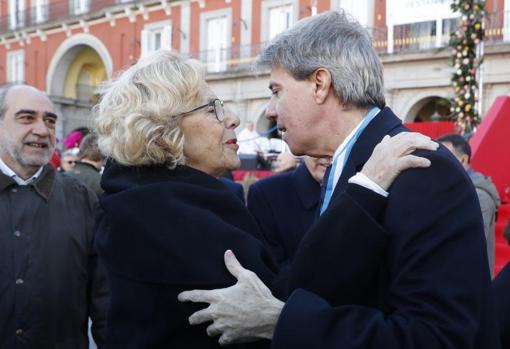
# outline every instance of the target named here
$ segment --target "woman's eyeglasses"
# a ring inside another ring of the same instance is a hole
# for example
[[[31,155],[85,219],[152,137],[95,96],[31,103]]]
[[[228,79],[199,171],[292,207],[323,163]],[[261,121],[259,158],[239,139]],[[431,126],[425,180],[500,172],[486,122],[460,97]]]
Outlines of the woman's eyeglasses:
[[[213,109],[215,113],[216,118],[219,122],[223,122],[224,120],[224,114],[223,101],[219,99],[216,99],[212,100],[208,103],[198,107],[186,112],[182,113],[176,116],[181,116],[192,113],[201,109],[208,107]]]

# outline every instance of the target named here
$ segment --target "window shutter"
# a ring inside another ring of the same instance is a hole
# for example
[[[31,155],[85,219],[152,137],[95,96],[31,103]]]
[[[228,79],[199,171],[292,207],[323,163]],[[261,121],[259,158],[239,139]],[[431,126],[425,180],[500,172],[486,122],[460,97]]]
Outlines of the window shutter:
[[[20,82],[24,82],[25,80],[25,76],[24,78],[25,72],[25,58],[24,51],[20,51],[17,58],[17,81]]]
[[[141,57],[143,57],[146,55],[147,55],[149,49],[150,33],[151,35],[150,31],[146,30],[142,30],[141,33]]]
[[[172,27],[168,25],[167,25],[163,27],[161,38],[161,48],[171,50],[172,46]]]
[[[17,14],[17,4],[16,0],[9,0],[9,19],[10,17],[9,26],[10,29],[15,29],[17,24],[16,22]]]

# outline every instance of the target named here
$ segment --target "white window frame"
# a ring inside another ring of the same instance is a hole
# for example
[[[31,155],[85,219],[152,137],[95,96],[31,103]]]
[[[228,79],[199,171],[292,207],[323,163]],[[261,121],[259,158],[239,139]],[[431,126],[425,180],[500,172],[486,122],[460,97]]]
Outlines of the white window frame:
[[[504,32],[503,40],[506,41],[510,41],[510,0],[505,0],[504,3],[504,29],[503,34]]]
[[[158,49],[163,49],[172,50],[172,24],[170,20],[147,24],[141,32],[141,57],[143,57],[150,53],[155,51]],[[160,34],[160,47],[155,47],[156,41],[155,43],[156,35]]]
[[[25,0],[8,0],[9,22],[9,29],[13,30],[25,26],[25,15],[26,7]]]
[[[76,15],[83,14],[88,12],[90,8],[90,0],[70,0],[70,11],[72,15]]]
[[[32,0],[31,11],[31,16],[33,25],[34,24],[42,23],[48,20],[48,0]]]
[[[18,50],[14,51],[7,52],[6,58],[7,72],[7,82],[14,83],[19,83],[25,81],[25,54],[24,50]]]
[[[348,14],[357,20],[362,26],[370,28],[374,25],[373,15],[374,11],[374,0],[331,0],[331,4],[330,9],[334,11],[344,10]]]
[[[293,11],[291,27],[297,22],[299,13],[299,1],[295,0],[263,0],[262,5],[262,12],[261,21],[262,19],[261,28],[261,34],[262,42],[266,42],[269,41],[270,27],[269,18],[270,20],[270,13],[271,9],[280,7],[288,5],[292,6]]]
[[[410,6],[402,8],[402,1],[398,0],[386,0],[386,24],[388,28],[387,35],[387,41],[388,43],[387,52],[391,54],[394,50],[394,27],[398,25],[404,25],[435,21],[436,23],[436,38],[431,47],[439,47],[443,46],[442,33],[442,21],[451,18],[459,17],[460,13],[451,11],[449,3],[452,0],[437,1],[433,2],[415,1],[405,1]],[[422,46],[425,50],[426,45]]]
[[[232,34],[232,9],[230,8],[223,9],[201,13],[200,20],[200,47],[201,55],[200,60],[207,64],[207,72],[219,72],[227,70],[227,64],[230,57]],[[226,47],[220,47],[212,53],[208,48],[208,21],[221,18],[226,17],[227,26],[226,35]]]

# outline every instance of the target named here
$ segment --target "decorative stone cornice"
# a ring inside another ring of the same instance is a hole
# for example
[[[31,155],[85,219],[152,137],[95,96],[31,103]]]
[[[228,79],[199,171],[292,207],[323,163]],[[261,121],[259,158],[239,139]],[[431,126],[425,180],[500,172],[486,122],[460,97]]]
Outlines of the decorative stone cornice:
[[[99,9],[99,10],[76,15],[63,19],[54,20],[28,27],[21,28],[14,31],[7,31],[0,34],[3,39],[0,43],[5,45],[15,41],[19,41],[20,45],[30,44],[31,38],[38,37],[43,41],[47,41],[48,35],[60,32],[64,32],[68,38],[73,34],[73,29],[81,29],[86,33],[90,31],[90,26],[103,22],[109,22],[112,27],[116,26],[116,21],[122,18],[127,18],[132,23],[136,22],[137,14],[142,15],[145,20],[149,19],[150,12],[163,10],[166,16],[170,16],[172,12],[172,7],[181,5],[183,1],[177,0],[148,0],[138,3],[119,3]],[[205,5],[205,0],[199,0],[204,7]],[[194,0],[185,0],[188,1],[196,1]]]

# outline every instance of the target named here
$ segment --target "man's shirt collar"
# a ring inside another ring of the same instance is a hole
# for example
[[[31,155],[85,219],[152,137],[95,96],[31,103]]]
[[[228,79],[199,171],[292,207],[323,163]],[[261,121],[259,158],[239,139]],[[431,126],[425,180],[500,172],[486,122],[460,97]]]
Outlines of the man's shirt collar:
[[[51,194],[53,187],[55,179],[56,172],[50,164],[47,164],[40,169],[41,172],[36,180],[32,181],[29,185],[34,187],[35,191],[47,201]],[[5,173],[4,173],[3,168],[0,172],[0,192],[5,190],[9,187],[17,184],[14,178]]]
[[[43,170],[43,166],[40,167],[34,175],[29,178],[25,180],[20,177],[10,168],[9,168],[4,162],[0,157],[0,171],[8,177],[12,178],[18,185],[22,186],[30,184],[36,180],[41,174]]]

